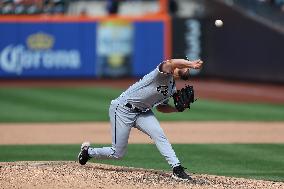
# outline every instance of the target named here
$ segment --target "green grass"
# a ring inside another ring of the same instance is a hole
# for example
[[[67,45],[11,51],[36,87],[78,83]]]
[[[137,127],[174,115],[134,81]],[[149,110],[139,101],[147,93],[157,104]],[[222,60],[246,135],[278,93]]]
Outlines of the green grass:
[[[187,167],[190,172],[199,173],[250,178],[279,181],[284,181],[284,144],[177,144],[173,146],[184,167]],[[76,145],[0,145],[0,161],[46,161],[69,160],[76,160],[77,155],[80,145]],[[169,167],[154,145],[146,144],[130,144],[128,147],[128,154],[121,160],[91,160],[94,162],[133,167],[147,168],[171,171]],[[101,147],[102,145],[96,146]]]
[[[122,90],[117,89],[93,87],[78,87],[74,88],[0,88],[0,122],[61,122],[84,121],[108,121],[108,109],[111,100],[119,96]],[[155,112],[161,121],[186,121],[190,120],[195,121],[233,121],[284,121],[284,105],[259,104],[233,103],[200,99],[193,104],[191,110],[187,110],[182,113],[164,114]]]

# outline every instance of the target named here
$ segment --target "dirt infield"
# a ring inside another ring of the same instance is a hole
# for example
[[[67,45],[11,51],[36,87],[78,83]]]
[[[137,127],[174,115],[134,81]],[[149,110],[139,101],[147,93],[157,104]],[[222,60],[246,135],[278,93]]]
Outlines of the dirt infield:
[[[81,166],[77,163],[73,162],[18,162],[16,163],[0,163],[0,178],[1,184],[0,188],[23,188],[28,189],[39,188],[43,189],[50,188],[63,189],[92,188],[119,189],[117,188],[132,189],[137,189],[135,188],[146,189],[152,188],[159,189],[161,188],[166,189],[181,189],[185,188],[198,189],[280,189],[284,188],[284,182],[277,182],[226,177],[220,176],[192,174],[193,181],[180,181],[174,180],[169,172],[152,170],[139,169],[89,163],[85,166]]]
[[[164,130],[171,143],[284,143],[284,129],[283,122],[162,122],[161,126]],[[110,123],[105,122],[96,122],[92,123],[40,123],[18,124],[0,124],[0,144],[79,144],[85,141],[89,141],[92,143],[111,143]],[[129,143],[151,143],[152,141],[149,137],[136,129],[132,129],[129,140]]]

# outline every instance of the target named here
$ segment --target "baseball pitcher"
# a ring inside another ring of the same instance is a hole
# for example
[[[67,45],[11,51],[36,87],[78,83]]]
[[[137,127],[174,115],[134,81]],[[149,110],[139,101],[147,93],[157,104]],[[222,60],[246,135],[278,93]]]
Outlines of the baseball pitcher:
[[[78,160],[81,165],[85,165],[90,158],[105,158],[120,159],[126,154],[129,135],[132,127],[134,127],[146,134],[154,141],[159,151],[164,157],[173,170],[173,178],[185,180],[191,180],[191,177],[186,173],[167,138],[164,133],[151,109],[155,108],[159,111],[164,113],[177,112],[181,112],[190,107],[190,103],[194,102],[194,92],[192,86],[187,86],[179,90],[176,89],[175,83],[175,79],[189,80],[189,69],[201,69],[203,62],[200,60],[191,61],[182,59],[173,59],[164,61],[155,69],[131,86],[117,98],[110,103],[109,114],[111,124],[112,138],[112,147],[92,148],[89,142],[84,142],[81,147],[81,150],[78,156]],[[172,96],[175,106],[168,105],[168,101]]]

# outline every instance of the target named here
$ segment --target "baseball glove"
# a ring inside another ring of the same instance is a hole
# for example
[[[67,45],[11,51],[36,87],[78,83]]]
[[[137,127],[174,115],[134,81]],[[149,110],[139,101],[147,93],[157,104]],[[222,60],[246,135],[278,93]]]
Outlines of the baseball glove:
[[[182,112],[187,108],[191,109],[190,108],[190,103],[192,103],[195,101],[194,97],[194,93],[193,86],[188,86],[190,85],[186,86],[180,90],[177,90],[177,92],[173,94],[173,96],[174,104],[176,108],[179,112]]]

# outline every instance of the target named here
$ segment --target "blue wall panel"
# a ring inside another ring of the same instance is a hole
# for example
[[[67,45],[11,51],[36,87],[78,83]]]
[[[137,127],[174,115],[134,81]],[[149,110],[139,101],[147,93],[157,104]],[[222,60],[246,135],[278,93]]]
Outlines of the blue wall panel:
[[[0,43],[0,78],[38,78],[42,77],[46,78],[59,77],[96,77],[96,63],[97,59],[96,48],[96,36],[98,22],[90,22],[46,23],[30,23],[0,23],[1,38]],[[129,75],[134,76],[141,76],[147,73],[157,66],[163,60],[164,54],[164,26],[163,22],[143,22],[133,22],[134,33],[132,57],[131,59],[132,71]]]
[[[147,73],[152,70],[163,60],[164,56],[164,24],[161,22],[151,22],[153,23],[137,22],[139,23],[135,23],[135,47],[134,45],[135,52],[133,56],[135,56],[133,58],[135,63],[133,69],[133,74],[136,76],[145,75],[143,74]]]

